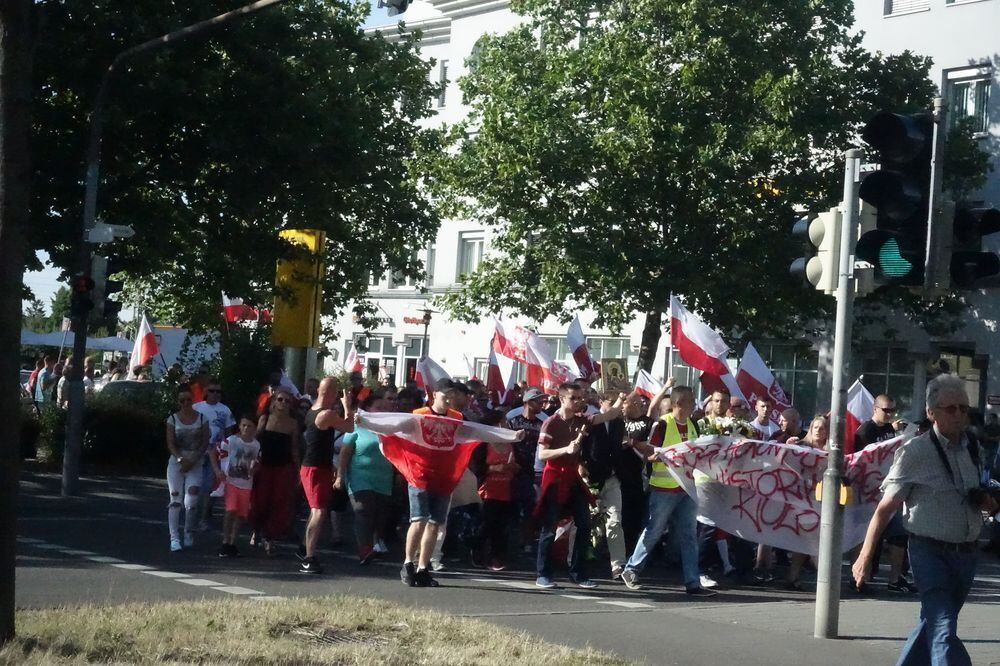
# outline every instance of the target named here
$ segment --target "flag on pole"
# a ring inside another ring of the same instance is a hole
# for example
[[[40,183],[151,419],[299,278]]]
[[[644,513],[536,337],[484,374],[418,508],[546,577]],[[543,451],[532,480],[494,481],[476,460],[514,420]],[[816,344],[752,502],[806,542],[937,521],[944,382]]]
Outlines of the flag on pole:
[[[646,398],[651,399],[662,390],[663,384],[655,379],[647,371],[640,369],[636,378],[635,391]]]
[[[230,298],[222,291],[222,302],[224,315],[226,323],[233,323],[241,321],[255,321],[260,317],[260,313],[257,309],[245,304],[242,298]]]
[[[358,411],[355,423],[378,435],[383,454],[412,486],[440,495],[448,496],[453,492],[468,464],[473,451],[480,442],[514,442],[519,440],[517,431],[432,415],[388,412],[372,413]]]
[[[752,343],[748,343],[736,375],[736,381],[748,401],[750,409],[753,410],[755,401],[759,398],[766,398],[772,403],[772,409],[769,415],[770,420],[776,424],[782,411],[791,407],[791,403],[784,391],[773,375]]]
[[[577,367],[577,372],[581,379],[592,382],[601,377],[600,364],[594,360],[586,343],[579,317],[575,316],[567,331],[567,342]]]
[[[571,379],[573,375],[567,366],[556,362],[549,344],[536,333],[520,326],[508,325],[495,317],[495,332],[493,340],[493,349],[497,354],[526,365],[526,379],[529,385],[536,386],[548,394],[556,394],[559,385]]]
[[[849,389],[847,395],[847,409],[845,417],[844,454],[849,455],[855,452],[855,433],[860,426],[874,416],[874,398],[858,378]]]
[[[346,356],[343,367],[348,373],[357,372],[361,372],[363,368],[361,357],[357,353],[357,349],[353,346]]]
[[[716,375],[732,396],[746,400],[729,367],[725,360],[729,349],[719,334],[681,304],[677,297],[671,295],[671,323],[670,328],[671,344],[679,353],[684,363],[709,375]]]
[[[151,324],[148,319],[147,315],[143,313],[130,358],[128,370],[128,376],[131,377],[134,368],[148,363],[160,352],[156,338]]]
[[[467,368],[467,375],[468,379],[477,379],[474,364],[470,360],[466,354],[463,354],[463,358],[466,364]]]
[[[444,378],[451,379],[451,375],[442,367],[430,358],[425,356],[420,358],[417,363],[416,370],[415,379],[417,386],[425,391],[429,396],[438,380]]]
[[[515,384],[515,361],[509,358],[497,355],[491,347],[489,354],[489,363],[486,386],[490,401],[494,408],[510,403],[512,395],[511,390]]]

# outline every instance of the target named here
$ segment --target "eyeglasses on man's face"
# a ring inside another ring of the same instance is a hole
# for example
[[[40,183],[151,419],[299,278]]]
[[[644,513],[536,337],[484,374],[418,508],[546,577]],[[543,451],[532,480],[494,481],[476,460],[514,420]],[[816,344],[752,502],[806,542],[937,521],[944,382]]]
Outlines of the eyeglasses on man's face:
[[[950,415],[955,415],[959,412],[964,415],[968,414],[970,409],[969,405],[965,404],[951,404],[953,405],[941,406],[937,408],[946,412]]]

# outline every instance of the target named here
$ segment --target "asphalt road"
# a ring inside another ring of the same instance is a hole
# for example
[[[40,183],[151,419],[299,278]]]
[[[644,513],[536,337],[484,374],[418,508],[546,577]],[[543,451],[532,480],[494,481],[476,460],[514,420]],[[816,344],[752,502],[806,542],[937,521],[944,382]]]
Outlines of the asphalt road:
[[[630,592],[619,582],[596,578],[601,587],[586,592],[561,579],[559,589],[548,591],[536,589],[529,560],[501,573],[458,567],[439,574],[440,588],[407,588],[398,581],[399,554],[361,568],[350,547],[327,548],[320,554],[328,572],[320,576],[299,575],[292,545],[286,545],[274,559],[244,545],[242,558],[219,560],[217,530],[202,534],[195,548],[170,554],[166,526],[166,483],[156,479],[99,477],[84,479],[81,498],[60,498],[58,476],[27,471],[22,476],[18,527],[17,600],[19,608],[190,599],[227,595],[257,599],[264,603],[276,597],[340,594],[370,596],[471,617],[517,628],[551,641],[577,647],[590,646],[648,664],[721,664],[738,660],[742,666],[757,664],[891,664],[915,621],[920,606],[915,599],[882,593],[870,598],[845,600],[841,606],[841,641],[812,639],[813,595],[766,587],[740,587],[707,599],[693,599],[684,594],[673,571],[651,567],[643,578],[646,589]],[[973,594],[961,617],[960,632],[976,664],[1000,664],[1000,639],[996,622],[1000,593],[1000,561],[984,557]]]

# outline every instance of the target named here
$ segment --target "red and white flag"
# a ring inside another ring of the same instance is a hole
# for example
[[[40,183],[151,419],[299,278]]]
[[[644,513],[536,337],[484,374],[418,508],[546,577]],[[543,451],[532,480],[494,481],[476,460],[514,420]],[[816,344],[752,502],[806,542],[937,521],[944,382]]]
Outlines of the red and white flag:
[[[363,368],[362,359],[357,353],[356,347],[352,346],[346,357],[343,366],[345,370],[350,373],[355,372],[361,372]]]
[[[635,391],[649,399],[651,399],[662,390],[663,384],[655,379],[647,371],[640,369],[636,378]]]
[[[560,384],[575,378],[568,367],[555,361],[549,344],[534,332],[520,326],[505,324],[498,318],[494,320],[496,327],[492,345],[496,354],[524,364],[526,368],[526,380],[529,385],[538,387],[547,394],[556,394]]]
[[[415,380],[417,386],[429,394],[433,389],[438,380],[444,378],[451,379],[451,375],[442,367],[430,358],[425,356],[420,358],[417,362]]]
[[[684,363],[709,375],[715,375],[729,391],[731,396],[745,399],[725,360],[729,349],[717,332],[684,307],[676,297],[671,295],[671,322],[670,326],[671,344],[679,353]]]
[[[518,432],[509,429],[499,428],[435,415],[386,412],[374,413],[358,411],[355,423],[378,435],[383,455],[389,460],[409,483],[415,487],[446,496],[452,493],[468,464],[473,451],[480,442],[518,442]]]
[[[227,323],[233,323],[241,321],[256,321],[259,316],[258,310],[250,306],[245,304],[242,298],[230,298],[223,291],[222,296],[222,301],[224,316]]]
[[[752,411],[757,398],[768,398],[773,406],[769,416],[771,421],[777,424],[780,413],[792,406],[790,401],[782,388],[778,383],[758,352],[752,344],[748,343],[738,369],[736,380]]]
[[[579,377],[590,382],[596,381],[601,376],[600,364],[594,360],[587,345],[578,316],[575,316],[567,331],[567,342],[576,364]]]
[[[862,383],[858,378],[847,391],[847,409],[845,417],[844,454],[849,455],[855,452],[855,433],[861,425],[872,418],[874,414],[874,405],[875,401],[872,395]]]
[[[145,313],[143,313],[130,358],[128,371],[128,376],[132,377],[132,370],[136,367],[148,364],[160,352],[153,328]]]
[[[515,363],[512,359],[502,356],[498,356],[491,347],[489,354],[489,365],[487,373],[486,389],[493,407],[510,404],[512,395],[511,390],[516,382]]]
[[[463,354],[463,358],[467,367],[467,376],[469,380],[477,379],[475,368],[474,364],[470,360],[466,354]]]

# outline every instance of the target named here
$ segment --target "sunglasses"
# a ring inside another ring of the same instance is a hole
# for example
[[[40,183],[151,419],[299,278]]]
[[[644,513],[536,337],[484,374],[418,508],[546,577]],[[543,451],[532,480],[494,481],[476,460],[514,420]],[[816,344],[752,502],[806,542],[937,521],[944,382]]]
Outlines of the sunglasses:
[[[878,407],[880,410],[887,414],[893,414],[897,411],[895,407],[890,408],[882,407]]]
[[[274,400],[275,403],[284,403],[289,402],[284,398],[279,397]]]
[[[969,413],[970,409],[969,405],[959,404],[952,404],[954,405],[943,406],[938,408],[944,411],[951,415],[954,415],[960,412],[964,415],[967,415]]]

